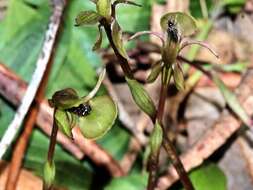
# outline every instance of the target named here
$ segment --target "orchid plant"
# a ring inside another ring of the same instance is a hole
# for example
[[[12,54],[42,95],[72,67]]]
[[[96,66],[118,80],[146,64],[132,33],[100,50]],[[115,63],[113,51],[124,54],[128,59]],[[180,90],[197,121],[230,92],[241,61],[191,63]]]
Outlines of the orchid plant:
[[[84,26],[97,25],[98,29],[98,37],[92,48],[93,51],[98,50],[101,46],[103,38],[103,29],[105,32],[108,40],[114,52],[123,71],[133,99],[138,107],[149,116],[153,123],[154,127],[150,137],[149,146],[151,151],[149,155],[148,166],[149,176],[147,190],[154,190],[156,185],[160,148],[163,146],[172,162],[186,190],[194,190],[193,186],[182,164],[172,143],[167,135],[168,129],[163,126],[164,109],[168,88],[171,78],[174,78],[174,83],[178,90],[184,89],[184,75],[182,67],[182,62],[191,63],[182,57],[180,54],[184,48],[193,44],[197,44],[206,48],[218,58],[217,53],[204,42],[192,40],[188,37],[195,33],[197,29],[196,23],[193,17],[185,13],[179,12],[171,12],[162,16],[160,22],[162,33],[147,31],[138,32],[128,39],[132,40],[144,34],[154,35],[161,40],[161,59],[152,66],[151,72],[147,79],[147,83],[153,83],[161,74],[161,88],[159,101],[157,107],[152,99],[141,83],[135,79],[129,65],[129,58],[126,50],[124,44],[121,27],[116,18],[116,9],[119,4],[126,4],[141,7],[140,5],[130,0],[91,0],[96,6],[96,11],[93,10],[83,11],[78,14],[75,21],[75,26]],[[69,88],[56,92],[50,101],[51,106],[55,108],[54,115],[55,125],[57,134],[57,126],[68,138],[73,138],[71,130],[74,126],[79,126],[84,137],[91,139],[95,139],[101,137],[110,129],[114,122],[117,115],[117,107],[110,97],[106,96],[98,97],[94,97],[101,84],[106,71],[103,70],[95,87],[87,96],[79,97],[74,89]],[[53,145],[49,150],[48,161],[45,166],[45,181],[48,186],[52,184],[54,176],[54,166],[52,157]],[[233,103],[237,102],[230,92],[225,86],[216,76],[212,78],[220,88],[225,98],[228,97],[233,99]],[[210,77],[213,76],[200,67],[191,64],[202,71]],[[228,105],[240,107],[237,103],[233,104],[228,101]],[[237,114],[241,116],[244,110],[240,109]],[[247,115],[242,121],[248,121]],[[52,132],[52,139],[57,137]]]
[[[109,96],[105,95],[96,97],[95,96],[101,85],[103,80],[106,73],[105,69],[103,69],[99,76],[97,83],[93,89],[87,96],[79,97],[76,91],[72,88],[68,88],[55,92],[52,97],[49,101],[50,106],[54,108],[54,124],[52,132],[48,154],[48,158],[44,168],[44,185],[46,189],[50,189],[53,183],[55,176],[55,165],[53,159],[53,155],[54,149],[58,128],[62,133],[68,137],[73,140],[72,129],[75,127],[79,127],[82,134],[85,138],[90,139],[97,139],[101,137],[109,131],[111,127],[112,127],[117,116],[117,107],[113,100]]]

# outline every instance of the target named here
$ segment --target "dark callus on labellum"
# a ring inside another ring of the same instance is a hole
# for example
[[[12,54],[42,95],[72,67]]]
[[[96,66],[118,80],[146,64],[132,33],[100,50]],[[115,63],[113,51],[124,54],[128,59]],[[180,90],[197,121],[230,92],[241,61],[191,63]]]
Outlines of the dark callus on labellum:
[[[168,27],[167,32],[170,38],[176,43],[180,41],[179,31],[178,31],[175,21],[171,19],[172,20],[168,20]]]
[[[92,110],[90,105],[87,103],[83,103],[85,104],[81,104],[77,107],[73,107],[66,110],[68,111],[75,114],[79,116],[87,116],[91,111]]]

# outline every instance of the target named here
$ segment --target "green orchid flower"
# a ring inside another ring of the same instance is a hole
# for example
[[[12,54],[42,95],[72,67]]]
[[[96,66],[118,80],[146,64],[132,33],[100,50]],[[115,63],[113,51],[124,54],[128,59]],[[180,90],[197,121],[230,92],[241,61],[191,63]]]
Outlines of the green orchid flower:
[[[68,137],[73,138],[72,131],[71,133],[73,127],[78,126],[81,130],[84,137],[90,139],[96,139],[103,136],[112,126],[117,116],[117,106],[109,96],[102,96],[94,97],[96,94],[102,82],[105,75],[105,68],[101,73],[98,80],[97,84],[94,88],[87,96],[79,97],[76,91],[71,88],[67,88],[56,92],[49,101],[50,105],[55,108],[55,112],[54,116],[55,122],[61,131]]]
[[[162,43],[161,52],[161,58],[152,68],[151,74],[147,77],[147,82],[151,82],[155,81],[159,74],[163,71],[163,81],[166,85],[169,81],[172,74],[173,76],[176,87],[180,90],[184,88],[184,78],[183,71],[181,65],[181,61],[178,57],[181,51],[186,47],[193,44],[197,44],[202,46],[206,48],[212,52],[216,57],[218,57],[217,53],[209,47],[206,43],[189,39],[188,37],[196,32],[197,28],[194,18],[189,15],[185,13],[179,12],[171,12],[171,13],[164,14],[160,20],[160,23],[163,33],[152,32],[150,31],[145,31],[139,32],[132,36],[129,40],[131,40],[142,35],[147,34],[154,35],[160,39]]]
[[[120,52],[123,57],[127,57],[126,51],[123,47],[123,43],[121,39],[121,31],[120,27],[115,18],[115,14],[117,5],[121,4],[125,4],[137,6],[142,6],[130,0],[117,0],[113,1],[109,0],[91,0],[95,5],[96,3],[96,11],[91,10],[85,11],[80,12],[76,18],[75,21],[76,22],[75,26],[87,26],[94,25],[98,24],[98,28],[99,34],[95,43],[92,49],[94,51],[100,49],[102,42],[102,26],[106,23],[111,23],[112,25],[113,40],[115,44],[120,51]]]

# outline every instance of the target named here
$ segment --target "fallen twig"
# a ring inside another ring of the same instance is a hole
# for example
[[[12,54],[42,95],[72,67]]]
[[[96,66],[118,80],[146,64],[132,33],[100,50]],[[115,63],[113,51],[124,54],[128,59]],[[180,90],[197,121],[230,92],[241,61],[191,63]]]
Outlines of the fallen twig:
[[[43,43],[42,49],[36,64],[36,68],[32,76],[31,81],[23,98],[21,104],[16,112],[15,116],[11,123],[8,127],[3,136],[0,143],[0,160],[12,142],[14,138],[19,130],[24,118],[28,111],[33,101],[40,84],[50,58],[51,53],[56,39],[56,35],[59,28],[60,23],[65,3],[65,0],[53,0],[54,9],[51,18],[50,16],[50,21],[45,36],[44,45]]]
[[[119,176],[123,173],[120,167],[114,159],[98,145],[94,141],[85,140],[81,137],[74,140],[75,144],[64,135],[60,132],[58,132],[57,141],[63,145],[63,147],[79,159],[83,158],[84,153],[91,158],[94,163],[98,165],[102,165],[108,169],[112,176]],[[10,102],[17,106],[21,100],[24,93],[26,89],[26,83],[4,66],[0,64],[0,93],[4,97]],[[51,134],[51,130],[53,121],[53,109],[49,107],[48,103],[45,100],[40,103],[39,113],[36,122],[40,129],[45,132],[48,136]],[[74,137],[79,137],[79,133],[74,130],[73,133]],[[78,147],[75,145],[78,144]]]
[[[213,127],[212,129],[208,130],[196,144],[187,152],[180,157],[182,161],[186,170],[188,171],[200,165],[206,159],[215,152],[218,148],[222,146],[233,133],[239,129],[241,125],[241,121],[238,120],[235,116],[231,114],[226,110],[224,110],[221,115],[220,118]],[[253,106],[252,108],[253,100],[253,69],[249,69],[246,73],[238,89],[237,94],[239,100],[246,111],[249,115],[253,115]],[[171,186],[178,178],[178,176],[176,172],[172,166],[170,166],[167,172],[167,174],[159,178],[158,183],[158,189],[164,190]]]

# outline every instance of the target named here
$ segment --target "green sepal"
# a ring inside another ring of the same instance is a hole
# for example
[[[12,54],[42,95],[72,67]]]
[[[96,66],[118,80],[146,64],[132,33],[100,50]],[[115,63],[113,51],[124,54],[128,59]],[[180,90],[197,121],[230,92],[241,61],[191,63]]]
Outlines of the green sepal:
[[[53,184],[55,177],[55,175],[56,171],[54,162],[52,160],[52,163],[51,163],[47,161],[44,166],[44,182],[47,188],[51,187]]]
[[[57,109],[55,112],[55,121],[57,126],[59,127],[60,131],[68,137],[72,139],[73,139],[72,130],[72,129],[76,124],[76,118],[77,116],[67,111],[65,111]]]
[[[54,107],[58,109],[62,109],[63,110],[68,109],[72,107],[75,107],[81,104],[82,103],[82,99],[80,98],[79,97],[77,93],[74,89],[70,88],[65,88],[67,89],[60,90],[54,93],[51,100],[49,100],[51,106]]]
[[[113,42],[115,45],[117,49],[121,56],[127,59],[129,59],[129,58],[126,51],[124,47],[122,36],[122,31],[117,21],[115,19],[112,23],[112,36]]]
[[[99,33],[95,43],[92,49],[92,51],[96,51],[96,50],[100,49],[102,43],[102,39],[103,37],[101,25],[98,26]]]
[[[100,96],[94,98],[89,101],[89,105],[90,105],[92,110],[91,111],[87,116],[81,117],[78,118],[78,126],[79,126],[84,137],[90,139],[96,139],[101,137],[109,131],[113,125],[117,116],[117,107],[113,100],[108,96]]]
[[[126,77],[126,80],[130,89],[132,96],[135,102],[139,107],[139,108],[151,117],[154,117],[156,113],[156,109],[154,103],[151,98],[147,92],[140,83],[133,79],[130,79]]]
[[[111,16],[111,0],[97,0],[96,6],[98,14],[107,19],[108,20],[110,20]]]
[[[183,90],[184,88],[184,76],[183,71],[179,64],[177,63],[173,65],[173,76],[175,85],[178,90]]]
[[[96,12],[94,11],[82,11],[84,12],[80,12],[76,18],[75,21],[76,22],[75,26],[88,25],[93,25],[97,24],[102,17]]]
[[[154,65],[151,69],[151,73],[149,75],[147,79],[147,83],[151,83],[155,81],[161,72],[163,67],[163,63],[164,62],[160,61]]]
[[[151,155],[153,156],[157,156],[159,153],[160,148],[162,143],[163,137],[163,132],[162,128],[158,122],[157,120],[154,127],[154,128],[150,137],[150,141]]]

